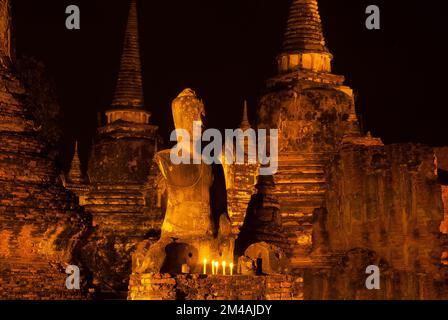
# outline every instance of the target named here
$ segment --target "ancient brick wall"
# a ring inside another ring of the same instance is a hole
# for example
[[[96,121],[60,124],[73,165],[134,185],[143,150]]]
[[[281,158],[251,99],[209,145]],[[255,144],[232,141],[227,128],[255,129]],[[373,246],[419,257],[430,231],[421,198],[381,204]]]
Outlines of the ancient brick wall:
[[[38,132],[22,104],[23,98],[26,93],[19,82],[10,71],[2,69],[0,76],[0,205],[0,299],[48,299],[79,298],[80,292],[68,291],[65,287],[65,269],[67,265],[74,264],[82,268],[79,258],[79,244],[90,226],[90,217],[85,214],[74,194],[62,187],[58,179],[59,173],[55,165],[46,155],[44,145],[37,138]]]
[[[443,280],[447,272],[441,265],[443,237],[439,229],[444,216],[441,188],[437,179],[434,154],[431,148],[420,145],[404,145],[374,146],[367,144],[350,144],[345,145],[328,167],[328,186],[326,209],[316,213],[313,254],[325,256],[333,267],[326,270],[312,271],[305,277],[308,283],[306,295],[311,298],[360,299],[438,299],[448,297],[448,289]],[[368,265],[377,265],[381,271],[382,285],[381,290],[368,291],[365,286],[366,275],[365,270]]]
[[[116,124],[100,129],[100,137],[93,146],[88,167],[88,174],[90,179],[93,184],[142,184],[146,183],[149,176],[155,150],[155,132],[150,125],[129,124],[120,126]],[[108,131],[112,129],[116,129],[113,131]]]
[[[448,173],[448,147],[444,147],[440,148],[433,148],[436,155],[437,160],[437,164],[439,172],[439,181],[442,186],[442,197],[444,205],[445,213],[445,218],[441,226],[441,231],[446,234],[448,234],[448,179],[447,181]]]
[[[447,234],[448,234],[448,186],[441,186],[442,190],[442,198],[444,206],[444,220],[441,225],[440,229],[442,233]]]
[[[258,169],[256,165],[251,165],[247,164],[241,165],[233,164],[235,165],[224,165],[224,169],[226,180],[228,211],[232,226],[232,232],[236,235],[238,235],[243,224],[245,218],[248,205],[252,196],[255,192],[256,177],[257,175]]]
[[[448,289],[443,278],[447,276],[424,274],[420,274],[413,272],[407,272],[394,270],[382,269],[380,280],[380,290],[367,290],[365,283],[368,275],[365,273],[366,267],[372,263],[372,260],[352,260],[345,258],[339,264],[332,269],[308,269],[304,276],[304,299],[307,300],[446,300],[448,296]],[[345,262],[348,260],[352,262]]]
[[[367,147],[362,146],[348,146],[341,151],[332,164],[329,182],[330,187],[327,196],[329,244],[332,250],[347,250],[358,247],[367,248],[376,252],[383,257],[396,268],[402,270],[431,271],[441,254],[439,227],[444,215],[440,186],[435,175],[434,154],[430,148],[416,145],[395,145],[383,147]]]
[[[142,274],[144,275],[133,274],[130,281],[128,298],[131,300],[172,300],[176,299],[191,300],[301,300],[303,297],[302,285],[303,287],[303,279],[298,276],[294,277],[285,275],[271,276],[227,276],[183,275],[173,276],[166,274]]]
[[[44,261],[24,260],[25,259],[14,260],[9,257],[6,259],[0,259],[0,298],[14,300],[69,300],[73,299],[77,300],[86,299],[86,295],[84,291],[78,290],[68,290],[66,287],[67,274],[65,274],[65,269],[60,266],[51,266],[48,262]]]
[[[314,264],[309,257],[312,244],[312,218],[314,210],[323,206],[326,191],[325,168],[331,156],[337,149],[345,135],[352,132],[359,134],[359,130],[354,119],[354,104],[353,97],[339,89],[338,85],[320,84],[307,81],[297,81],[288,86],[279,84],[275,91],[264,96],[260,102],[259,119],[259,128],[279,129],[279,148],[278,171],[274,178],[283,221],[283,226],[291,244],[292,249],[288,253],[291,259],[292,268],[300,268]],[[344,78],[338,78],[340,83]]]
[[[100,185],[94,187],[85,199],[85,205],[86,211],[92,214],[94,228],[82,249],[82,255],[89,269],[95,274],[94,281],[96,285],[104,291],[125,291],[131,274],[131,255],[137,244],[144,240],[147,233],[156,228],[160,228],[160,223],[156,225],[155,220],[162,220],[158,208],[151,209],[147,206],[142,192],[143,186],[136,185],[132,186],[118,185]]]

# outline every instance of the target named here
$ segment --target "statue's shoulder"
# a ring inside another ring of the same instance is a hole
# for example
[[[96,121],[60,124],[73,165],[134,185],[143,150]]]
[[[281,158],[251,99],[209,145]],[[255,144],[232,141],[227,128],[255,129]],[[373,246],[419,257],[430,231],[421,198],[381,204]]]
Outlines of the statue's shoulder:
[[[171,149],[167,149],[156,153],[155,156],[156,161],[161,160],[166,161],[170,161]]]

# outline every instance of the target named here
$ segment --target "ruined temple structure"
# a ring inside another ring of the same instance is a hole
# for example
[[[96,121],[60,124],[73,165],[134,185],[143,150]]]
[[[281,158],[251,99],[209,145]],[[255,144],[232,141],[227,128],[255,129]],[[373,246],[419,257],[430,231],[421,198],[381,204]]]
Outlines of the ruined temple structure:
[[[278,172],[272,177],[260,177],[246,209],[244,223],[233,221],[241,226],[236,242],[235,261],[238,275],[227,279],[217,276],[174,273],[164,274],[133,269],[129,289],[129,299],[217,299],[221,298],[238,299],[448,299],[447,275],[442,260],[446,237],[443,233],[444,206],[435,153],[430,147],[414,144],[384,145],[382,141],[362,132],[359,127],[352,90],[344,85],[344,77],[332,74],[331,69],[332,56],[325,44],[317,0],[292,0],[282,51],[278,57],[278,74],[267,81],[266,93],[261,97],[258,112],[258,128],[279,129],[279,147]],[[366,268],[372,265],[378,266],[381,273],[380,290],[368,290]],[[228,207],[232,209],[232,191],[242,188],[243,183],[228,189]],[[245,285],[245,280],[257,284],[250,288]],[[227,174],[227,186],[232,185],[232,181]]]
[[[73,192],[78,196],[80,204],[83,205],[85,204],[85,199],[89,192],[90,188],[87,178],[83,172],[81,163],[78,152],[78,142],[76,142],[75,147],[74,153],[70,169],[67,175],[61,175],[62,180],[65,187]]]
[[[301,296],[303,282],[301,278],[288,275],[283,272],[287,260],[281,250],[275,251],[276,247],[270,247],[266,242],[254,243],[254,247],[248,247],[241,262],[242,273],[235,268],[237,259],[234,255],[236,251],[234,245],[235,236],[229,216],[224,207],[214,204],[213,196],[217,194],[216,177],[213,165],[189,163],[172,164],[171,150],[165,150],[156,154],[156,160],[167,186],[167,198],[168,204],[165,215],[160,240],[154,244],[148,241],[142,242],[134,253],[128,298],[132,300],[175,299],[199,300],[204,299],[286,299],[290,300]],[[202,102],[191,89],[185,89],[173,102],[173,117],[176,128],[187,130],[193,137],[193,122],[201,122],[205,115],[205,110]],[[184,150],[191,150],[187,156],[191,160],[198,156],[192,142],[178,137],[178,144]],[[263,259],[263,264],[270,268],[264,268],[258,273],[250,256],[255,260]],[[233,182],[238,189],[249,182],[253,186],[253,181],[237,179]],[[264,184],[260,182],[257,187],[261,193],[265,191]],[[261,206],[259,213],[264,209],[271,211],[270,205]],[[250,128],[246,118],[242,127]],[[276,226],[273,221],[273,229],[265,228],[266,232],[273,231]],[[261,220],[269,214],[258,213]],[[229,168],[235,178],[237,170]],[[223,188],[229,192],[228,184],[224,183]],[[262,272],[270,276],[261,276]],[[249,201],[245,201],[245,208]]]
[[[247,161],[247,155],[248,147],[247,140],[245,140],[245,161],[241,164],[236,163],[228,165],[223,161],[224,165],[223,166],[225,176],[227,199],[227,205],[228,213],[231,219],[232,230],[235,235],[238,235],[243,224],[247,211],[248,206],[252,196],[256,191],[255,184],[256,186],[258,171],[258,164],[252,164]],[[247,101],[245,100],[243,118],[239,128],[244,131],[253,128],[249,122]],[[236,152],[234,152],[234,156],[236,157]]]
[[[148,273],[181,273],[185,267],[192,273],[201,273],[203,259],[214,259],[218,261],[233,261],[234,241],[232,236],[230,220],[225,211],[213,204],[212,192],[214,188],[215,178],[212,165],[190,163],[192,164],[173,164],[171,158],[171,150],[165,150],[157,153],[155,158],[167,187],[168,206],[166,210],[160,239],[157,243],[141,246],[134,255],[133,262],[133,273],[143,274]],[[173,102],[173,115],[176,128],[187,130],[193,137],[193,122],[201,122],[205,115],[204,105],[192,90],[186,88]],[[185,147],[191,150],[197,150],[191,146],[189,141],[184,141],[179,137],[179,144],[186,143]],[[195,151],[188,154],[193,159]]]
[[[343,85],[344,77],[332,74],[331,69],[332,56],[325,45],[321,22],[316,1],[298,0],[292,1],[282,51],[278,57],[278,74],[268,81],[267,93],[261,98],[259,112],[259,128],[275,128],[279,130],[279,170],[275,177],[276,190],[280,205],[280,211],[283,218],[283,225],[292,245],[289,251],[291,258],[292,268],[302,268],[314,264],[309,255],[312,245],[312,218],[314,210],[324,205],[326,189],[325,167],[332,155],[336,153],[343,138],[348,135],[360,136],[355,111],[354,99],[351,89]]]
[[[83,271],[80,258],[80,245],[90,225],[89,217],[80,206],[76,196],[62,186],[56,166],[47,156],[45,146],[38,138],[38,129],[23,102],[27,93],[13,70],[14,62],[10,40],[11,24],[9,0],[0,0],[0,299],[78,299],[83,297],[80,290],[66,290],[66,266],[71,265],[78,265]]]
[[[381,140],[360,132],[352,92],[343,82],[344,77],[331,74],[332,55],[326,47],[316,0],[293,0],[291,7],[282,51],[278,57],[279,74],[268,81],[267,93],[261,99],[259,111],[259,128],[279,128],[279,169],[274,179],[285,231],[292,247],[287,253],[290,259],[290,272],[304,276],[304,298],[320,299],[438,299],[447,297],[445,270],[441,266],[443,237],[439,230],[443,217],[443,205],[434,152],[431,148],[413,144],[384,146]],[[368,265],[377,265],[382,271],[383,287],[379,290],[367,291],[365,270]]]
[[[372,144],[368,141],[355,140],[343,143],[337,155],[332,158],[327,168],[326,173],[329,188],[326,197],[326,208],[316,211],[314,231],[315,231],[314,252],[321,262],[323,257],[327,258],[328,267],[308,270],[305,279],[305,298],[317,299],[447,299],[446,269],[442,264],[443,245],[446,241],[446,236],[442,235],[440,228],[444,217],[441,186],[438,180],[434,152],[430,147],[411,144],[390,145]],[[365,269],[371,265],[379,266],[381,273],[381,290],[367,290],[365,284]]]
[[[448,150],[413,143],[385,145],[382,140],[360,130],[352,90],[344,84],[344,77],[332,73],[331,64],[333,57],[325,44],[317,0],[292,0],[282,49],[277,58],[279,71],[267,81],[266,90],[259,102],[257,122],[249,123],[246,103],[240,129],[279,129],[278,171],[270,176],[259,175],[259,164],[238,164],[172,163],[170,150],[159,150],[158,128],[150,123],[150,113],[144,108],[136,0],[131,0],[120,69],[113,101],[106,113],[106,122],[99,127],[85,175],[75,146],[70,172],[61,176],[44,154],[33,121],[29,119],[21,98],[27,94],[11,69],[9,0],[0,1],[0,298],[52,299],[88,297],[138,300],[169,299],[201,300],[250,299],[300,300],[305,299],[448,299]],[[206,115],[204,104],[193,90],[185,89],[171,104],[175,127],[192,133],[193,121],[201,122]],[[84,291],[66,291],[64,267],[69,264],[79,265],[82,270]],[[374,265],[380,269],[380,289],[368,290],[366,268]],[[192,145],[189,141],[178,140],[179,144]],[[192,149],[188,159],[194,158],[196,150]]]
[[[92,214],[94,230],[90,235],[83,249],[83,257],[94,276],[93,280],[97,290],[102,294],[110,293],[112,297],[125,296],[131,270],[131,254],[136,244],[160,230],[161,216],[154,185],[157,180],[158,170],[153,164],[153,158],[158,145],[157,127],[148,123],[151,115],[145,108],[143,93],[138,28],[137,6],[136,1],[131,0],[120,69],[112,105],[106,112],[106,124],[98,129],[98,136],[92,148],[88,166],[88,176],[90,189],[87,195],[83,196],[85,209]]]

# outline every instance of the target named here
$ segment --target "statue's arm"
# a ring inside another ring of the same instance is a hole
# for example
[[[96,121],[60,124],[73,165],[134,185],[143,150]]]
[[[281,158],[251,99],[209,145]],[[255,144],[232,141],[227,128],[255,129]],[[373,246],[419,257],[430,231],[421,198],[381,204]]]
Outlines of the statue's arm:
[[[166,171],[167,167],[167,165],[166,161],[161,153],[159,153],[154,156],[154,160],[156,163],[159,169],[162,176],[165,180],[168,178]]]

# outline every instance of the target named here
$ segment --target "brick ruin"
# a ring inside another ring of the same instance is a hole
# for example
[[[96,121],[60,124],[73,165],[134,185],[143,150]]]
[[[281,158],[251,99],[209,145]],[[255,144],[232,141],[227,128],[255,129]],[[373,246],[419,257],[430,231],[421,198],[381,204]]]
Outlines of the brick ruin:
[[[20,99],[26,92],[14,75],[10,33],[9,0],[0,0],[0,60],[1,64],[0,119],[0,298],[50,299],[67,298],[118,298],[134,300],[174,299],[197,300],[217,300],[386,299],[448,299],[447,257],[448,207],[447,151],[418,144],[385,145],[380,139],[360,130],[352,90],[344,84],[344,77],[331,73],[332,56],[325,44],[317,0],[292,0],[282,50],[278,57],[278,73],[267,81],[266,90],[258,105],[258,122],[250,126],[245,105],[241,128],[279,129],[279,170],[274,176],[258,176],[258,166],[245,164],[223,165],[220,170],[203,165],[172,165],[167,159],[167,150],[159,151],[158,127],[152,124],[143,97],[136,0],[131,0],[121,64],[114,99],[93,145],[86,175],[82,172],[76,145],[70,173],[61,176],[43,153],[43,144],[37,140],[34,125]],[[185,90],[173,101],[173,115],[176,126],[188,125],[189,121],[205,116],[203,104],[192,90]],[[74,292],[65,290],[65,267],[69,264],[80,265],[83,276],[83,290]],[[366,285],[366,266],[377,265],[381,271],[381,290],[367,290]],[[210,259],[231,261],[233,275],[211,275]],[[223,188],[227,202],[213,209],[216,188]],[[208,268],[203,275],[203,258],[208,258]]]
[[[0,163],[0,299],[82,299],[81,291],[67,291],[66,286],[66,266],[71,265],[82,266],[80,256],[80,247],[90,225],[90,218],[79,205],[76,195],[63,187],[54,163],[47,157],[45,145],[37,138],[38,128],[30,117],[23,102],[27,93],[13,71],[13,51],[9,45],[11,29],[10,4],[8,0],[0,0],[0,38],[2,42],[0,50]]]
[[[131,275],[129,298],[131,300],[173,300],[177,299],[188,300],[303,300],[303,278],[289,275],[274,275],[267,277],[242,276],[230,277],[215,275],[217,276],[206,276],[197,274],[189,275],[151,274]]]
[[[111,108],[106,111],[106,123],[98,129],[98,135],[92,148],[88,166],[88,176],[89,190],[84,197],[83,205],[92,216],[94,229],[83,248],[83,256],[87,266],[94,273],[94,284],[98,292],[105,292],[114,296],[126,294],[129,278],[132,252],[137,244],[143,240],[147,234],[160,230],[161,219],[160,200],[157,204],[157,189],[154,193],[154,184],[158,173],[153,165],[153,159],[158,143],[157,127],[148,123],[151,115],[144,107],[138,28],[137,6],[135,1],[131,1],[122,57],[115,93]]]
[[[327,193],[327,207],[315,212],[314,236],[320,241],[313,243],[313,254],[332,268],[308,269],[308,298],[317,299],[446,299],[446,269],[441,263],[443,248],[443,241],[440,228],[443,217],[443,206],[441,188],[435,171],[434,154],[431,148],[425,146],[408,144],[387,146],[366,144],[361,141],[350,141],[342,146],[337,156],[333,158],[328,169],[328,180],[330,189]],[[375,265],[381,268],[382,286],[381,290],[367,290],[362,281],[366,278],[363,273],[369,265]]]

